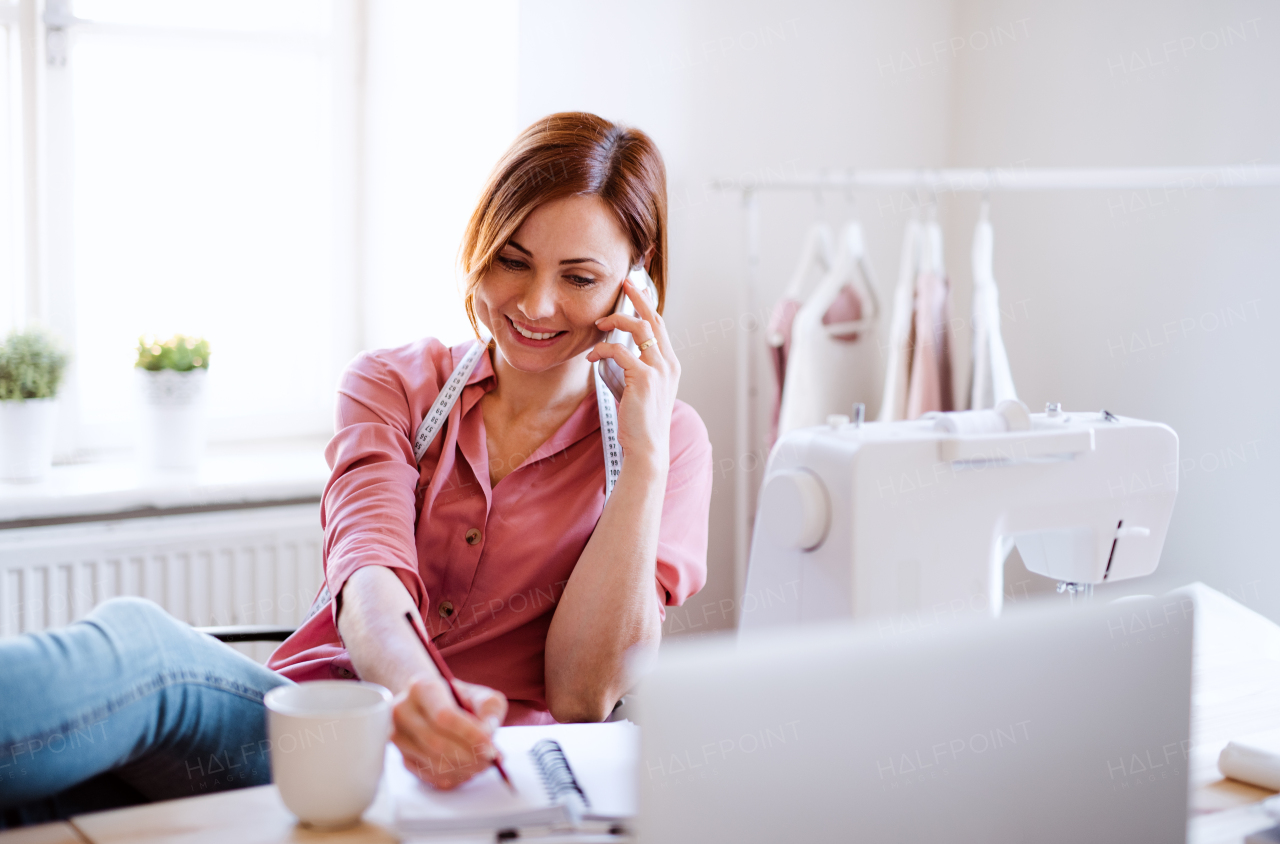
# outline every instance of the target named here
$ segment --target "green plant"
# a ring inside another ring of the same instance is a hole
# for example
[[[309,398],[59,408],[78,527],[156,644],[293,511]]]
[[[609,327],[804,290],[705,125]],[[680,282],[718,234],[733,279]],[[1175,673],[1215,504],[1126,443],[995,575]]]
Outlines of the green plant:
[[[209,342],[205,339],[178,334],[162,342],[158,338],[145,336],[139,338],[138,355],[135,367],[152,371],[167,369],[183,372],[200,368],[207,369],[209,365],[210,349]]]
[[[55,395],[63,374],[68,358],[53,335],[43,329],[33,328],[25,331],[12,330],[0,347],[0,400],[17,400],[51,398]]]

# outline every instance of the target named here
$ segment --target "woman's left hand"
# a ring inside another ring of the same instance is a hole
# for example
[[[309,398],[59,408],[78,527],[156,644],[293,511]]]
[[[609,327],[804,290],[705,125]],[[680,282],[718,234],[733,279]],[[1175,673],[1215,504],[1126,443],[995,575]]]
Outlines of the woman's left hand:
[[[607,332],[618,328],[631,334],[638,346],[651,339],[657,340],[636,355],[620,344],[600,342],[588,353],[587,360],[594,362],[608,357],[624,370],[625,384],[619,407],[619,441],[626,456],[652,461],[653,466],[665,471],[669,463],[670,423],[680,375],[680,365],[675,355],[663,320],[651,302],[625,278],[622,289],[634,305],[640,317],[612,314],[596,321],[597,328]]]

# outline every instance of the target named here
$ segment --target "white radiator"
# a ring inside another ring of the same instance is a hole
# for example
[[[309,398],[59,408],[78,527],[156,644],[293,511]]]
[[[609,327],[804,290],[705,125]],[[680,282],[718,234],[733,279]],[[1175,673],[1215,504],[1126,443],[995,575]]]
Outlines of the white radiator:
[[[61,626],[86,615],[96,604],[114,596],[131,595],[152,599],[175,617],[196,626],[247,624],[299,624],[305,617],[322,579],[319,504],[310,504],[0,530],[0,637]],[[247,643],[233,647],[263,662],[276,643]]]

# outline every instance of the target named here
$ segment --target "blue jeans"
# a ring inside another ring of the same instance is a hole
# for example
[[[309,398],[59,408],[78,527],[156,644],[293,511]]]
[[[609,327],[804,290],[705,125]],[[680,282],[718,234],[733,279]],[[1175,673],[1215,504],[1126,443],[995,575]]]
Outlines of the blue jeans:
[[[63,629],[0,639],[0,829],[65,818],[82,812],[270,783],[263,697],[272,687],[291,682],[220,642],[171,617],[155,603],[137,598],[114,598],[98,606],[86,618]]]

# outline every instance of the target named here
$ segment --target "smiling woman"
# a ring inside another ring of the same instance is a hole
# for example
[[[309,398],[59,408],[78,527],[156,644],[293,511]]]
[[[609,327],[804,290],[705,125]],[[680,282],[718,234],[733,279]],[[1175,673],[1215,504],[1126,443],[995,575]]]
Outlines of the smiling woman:
[[[660,314],[666,287],[666,193],[663,160],[647,135],[586,113],[564,113],[546,117],[524,131],[494,169],[469,224],[461,247],[466,309],[478,335],[485,325],[494,338],[472,370],[460,371],[462,388],[441,430],[415,466],[411,444],[420,423],[472,345],[448,348],[434,339],[364,355],[349,368],[340,388],[338,431],[327,452],[334,473],[325,494],[326,576],[332,609],[315,613],[267,665],[294,680],[360,676],[396,691],[396,742],[424,779],[440,787],[454,786],[488,765],[490,722],[521,723],[603,719],[657,649],[664,605],[677,605],[704,584],[712,463],[705,427],[692,408],[676,400],[680,369]],[[625,372],[615,431],[625,458],[606,504],[601,423],[591,364],[606,358]],[[399,617],[416,612],[467,689],[478,717],[461,711]],[[653,304],[625,280],[634,266],[645,266],[659,294]],[[602,339],[613,329],[630,333],[643,349],[636,354]],[[638,316],[614,313],[623,296],[631,300]]]
[[[451,349],[433,338],[361,355],[346,369],[339,388],[336,433],[325,452],[332,471],[322,502],[326,583],[307,621],[275,652],[264,668],[176,621],[147,600],[114,598],[97,607],[84,624],[0,641],[8,693],[0,697],[0,769],[24,752],[21,788],[0,791],[0,826],[66,815],[78,809],[184,796],[191,787],[191,760],[235,755],[265,743],[262,697],[270,688],[293,681],[358,678],[384,685],[395,694],[393,739],[418,777],[439,788],[452,788],[487,767],[498,752],[491,739],[498,724],[603,720],[657,652],[665,606],[678,605],[705,584],[712,459],[705,426],[692,408],[676,399],[680,368],[660,313],[665,285],[665,178],[661,157],[647,136],[587,114],[558,114],[541,120],[523,133],[492,176],[463,243],[468,315],[493,333],[492,344],[469,341]],[[103,735],[91,754],[30,753],[67,724],[91,723]],[[604,359],[620,366],[624,383],[615,418],[598,407],[591,367]],[[404,614],[426,630],[456,676],[460,706]],[[615,430],[623,458],[606,501],[603,425]],[[414,438],[438,397],[450,405],[432,440],[415,454]],[[263,783],[270,772],[257,756],[240,780],[214,779],[203,791]],[[636,265],[646,265],[660,294],[654,304],[626,279]],[[632,334],[638,351],[602,340],[612,330]],[[636,314],[615,313],[624,296]]]

